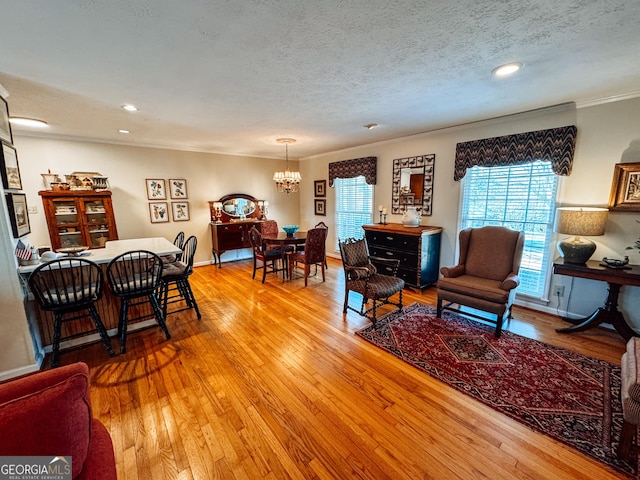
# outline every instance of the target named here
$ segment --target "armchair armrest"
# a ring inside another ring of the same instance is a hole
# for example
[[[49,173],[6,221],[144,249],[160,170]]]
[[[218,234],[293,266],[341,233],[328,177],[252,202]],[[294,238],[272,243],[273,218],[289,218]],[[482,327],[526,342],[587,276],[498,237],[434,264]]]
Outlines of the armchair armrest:
[[[392,259],[374,256],[369,256],[370,261],[385,265],[392,268],[393,276],[396,276],[398,268],[399,268],[400,260],[396,259]]]
[[[452,278],[458,277],[464,274],[465,270],[463,263],[458,265],[450,267],[443,267],[440,269],[440,273],[445,277]]]
[[[512,272],[501,284],[501,288],[505,290],[511,290],[519,286],[520,282],[518,275]]]
[[[370,264],[365,266],[344,266],[345,272],[349,280],[357,280],[366,279],[377,272],[374,266]]]

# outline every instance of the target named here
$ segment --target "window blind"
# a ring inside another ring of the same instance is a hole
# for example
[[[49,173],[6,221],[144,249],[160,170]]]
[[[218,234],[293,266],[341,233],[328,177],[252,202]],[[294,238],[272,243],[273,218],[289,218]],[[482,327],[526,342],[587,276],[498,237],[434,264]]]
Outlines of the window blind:
[[[354,238],[359,239],[364,237],[364,231],[362,225],[372,223],[373,199],[373,186],[366,183],[364,176],[349,178],[335,178],[334,183],[336,198],[336,211],[335,216],[337,239],[335,246],[336,251],[339,251],[338,240],[344,240],[348,238]]]
[[[461,228],[478,227],[485,225],[497,225],[525,232],[525,242],[522,261],[519,275],[522,282],[516,292],[534,297],[541,298],[545,295],[547,273],[550,260],[549,247],[553,231],[553,221],[558,181],[558,177],[553,173],[550,162],[538,162],[522,165],[494,167],[474,167],[469,169],[463,183],[462,195]]]

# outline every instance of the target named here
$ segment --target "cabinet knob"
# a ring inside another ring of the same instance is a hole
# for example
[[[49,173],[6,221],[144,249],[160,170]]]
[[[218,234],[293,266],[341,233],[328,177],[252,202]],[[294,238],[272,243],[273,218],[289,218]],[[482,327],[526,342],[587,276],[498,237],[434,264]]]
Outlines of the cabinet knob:
[[[386,239],[390,241],[394,241],[394,237],[392,236],[387,236]]]
[[[384,253],[388,256],[394,256],[394,253],[389,251],[387,251]]]

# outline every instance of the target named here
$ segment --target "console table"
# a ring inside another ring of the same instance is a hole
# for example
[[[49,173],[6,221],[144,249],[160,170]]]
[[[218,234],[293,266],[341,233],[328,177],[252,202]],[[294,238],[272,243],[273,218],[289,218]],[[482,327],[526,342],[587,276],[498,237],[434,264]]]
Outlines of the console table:
[[[570,333],[584,331],[604,323],[610,323],[620,335],[627,341],[632,337],[638,335],[627,323],[622,313],[617,309],[618,297],[622,286],[640,286],[640,265],[628,265],[626,269],[601,266],[599,261],[590,260],[586,264],[580,265],[565,263],[561,260],[557,260],[552,267],[555,274],[601,281],[605,282],[609,285],[608,295],[605,303],[589,316],[579,319],[567,319],[573,326],[557,329],[558,333]]]

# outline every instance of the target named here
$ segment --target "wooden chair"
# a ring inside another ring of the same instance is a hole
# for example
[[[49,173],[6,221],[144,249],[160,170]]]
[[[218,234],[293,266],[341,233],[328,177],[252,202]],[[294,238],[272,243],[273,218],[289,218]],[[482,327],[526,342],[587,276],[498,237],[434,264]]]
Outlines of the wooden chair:
[[[520,282],[518,275],[525,238],[524,233],[498,226],[485,226],[480,228],[470,228],[460,231],[459,238],[460,257],[457,265],[452,267],[443,267],[440,271],[443,276],[437,283],[437,316],[441,317],[443,309],[447,309],[497,324],[494,336],[499,337],[501,333],[503,322],[511,317],[511,306],[515,297],[515,290]],[[450,307],[453,303],[490,313],[496,316],[495,320]],[[450,302],[443,306],[443,301]]]
[[[320,266],[322,275],[322,281],[325,282],[326,247],[325,247],[327,228],[314,228],[308,231],[303,250],[293,252],[287,257],[288,264],[289,278],[292,278],[293,268],[298,266],[298,264],[304,264],[304,282],[306,287],[308,283],[308,279],[311,265]]]
[[[155,317],[167,339],[171,338],[157,294],[160,289],[163,263],[160,257],[152,252],[144,250],[128,251],[117,256],[110,261],[107,267],[107,280],[113,294],[120,298],[121,304],[119,318],[118,331],[121,341],[121,353],[126,353],[126,339],[129,307],[148,302],[150,303]]]
[[[315,228],[322,228],[326,229],[326,233],[325,238],[328,237],[328,226],[322,221],[315,225]],[[328,269],[328,264],[326,258],[326,241],[325,243],[325,252],[324,265],[325,269]]]
[[[50,261],[39,266],[31,273],[28,279],[29,286],[42,310],[53,312],[54,318],[54,330],[52,350],[52,367],[59,367],[59,349],[62,336],[62,323],[86,317],[87,313],[64,317],[66,315],[86,311],[91,318],[104,346],[111,357],[115,355],[105,327],[94,305],[102,296],[103,275],[101,267],[88,259],[70,257]],[[82,332],[66,336],[65,339],[74,338],[89,332]]]
[[[193,308],[197,314],[197,318],[200,319],[201,315],[189,281],[189,277],[193,272],[193,263],[197,245],[197,238],[191,235],[182,246],[181,260],[168,264],[163,264],[162,275],[162,281],[160,290],[162,303],[163,314],[166,319],[168,312],[168,304],[182,301],[186,302],[186,307],[171,311],[170,313],[175,313]]]
[[[278,260],[284,261],[282,257],[282,252],[279,248],[269,249],[265,249],[262,239],[262,235],[255,226],[250,229],[249,233],[253,256],[253,270],[252,279],[254,279],[256,273],[258,261],[262,262],[263,275],[262,276],[262,283],[264,283],[268,269],[269,264],[272,266],[268,273],[277,273],[279,270],[276,265]]]
[[[375,323],[377,319],[377,307],[387,304],[396,305],[400,311],[403,307],[402,300],[402,291],[406,282],[396,276],[397,271],[400,261],[398,260],[375,257],[370,257],[365,239],[358,240],[351,238],[339,243],[345,276],[345,297],[343,309],[343,314],[349,309],[369,318]],[[362,303],[359,310],[350,307],[348,302],[350,290],[362,294]],[[376,268],[371,262],[372,258],[377,263],[388,265],[392,268],[393,275],[378,274]],[[399,296],[398,302],[393,302],[390,298],[398,292]],[[369,298],[373,304],[370,308],[366,309]]]

